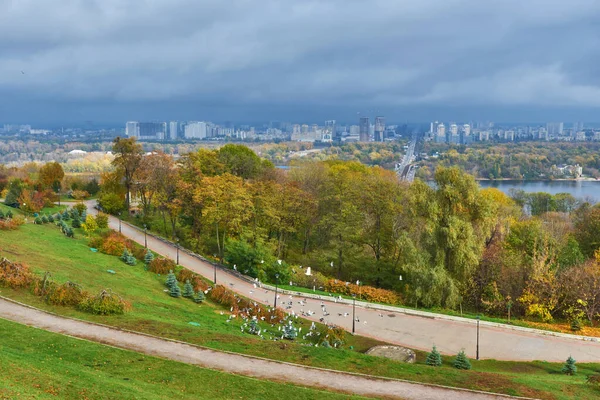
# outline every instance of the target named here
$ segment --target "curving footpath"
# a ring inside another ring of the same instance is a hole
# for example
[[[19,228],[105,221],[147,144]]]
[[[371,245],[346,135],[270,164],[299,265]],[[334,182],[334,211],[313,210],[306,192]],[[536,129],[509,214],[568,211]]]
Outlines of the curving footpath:
[[[232,353],[216,351],[176,341],[164,339],[144,334],[116,329],[107,326],[59,316],[0,297],[0,317],[9,320],[50,331],[176,361],[222,371],[261,379],[285,382],[311,387],[380,398],[391,398],[413,400],[483,400],[514,399],[515,397],[415,383],[400,380],[388,379],[303,366]]]
[[[473,320],[426,313],[417,313],[392,312],[356,306],[356,316],[360,322],[355,323],[357,334],[408,347],[428,351],[435,344],[440,352],[450,355],[457,354],[462,348],[471,357],[475,357],[476,352],[477,330]],[[580,362],[598,362],[600,358],[600,344],[596,338],[586,338],[490,323],[481,322],[480,331],[480,358],[487,359],[522,361],[542,360],[556,362],[562,362],[571,355]],[[303,295],[281,295],[278,300],[278,306],[285,307],[287,312],[304,313],[306,319],[318,321],[322,318],[326,321],[342,327],[349,331],[352,327],[352,305],[332,301],[327,298],[316,300]],[[217,283],[224,285],[244,296],[264,304],[274,304],[274,292],[256,287],[253,283],[217,267]],[[181,249],[178,256],[181,265],[212,280],[216,268],[211,264]],[[172,259],[176,259],[176,246],[147,234],[147,246],[155,252]],[[122,222],[121,228],[124,235],[142,245],[145,243],[144,232],[133,226]],[[118,219],[111,216],[109,220],[110,227],[116,230],[120,229]],[[93,202],[88,202],[88,208],[94,213]],[[324,315],[321,305],[323,303],[328,315]],[[309,312],[315,313],[309,316]]]

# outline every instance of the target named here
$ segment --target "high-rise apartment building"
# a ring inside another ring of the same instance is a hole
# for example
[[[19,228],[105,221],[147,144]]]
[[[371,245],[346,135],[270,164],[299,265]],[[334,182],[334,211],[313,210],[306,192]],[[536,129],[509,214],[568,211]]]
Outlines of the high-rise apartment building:
[[[329,121],[325,121],[325,126],[324,133],[327,134],[331,135],[331,139],[337,141],[341,140],[341,137],[337,135],[336,128],[336,120],[327,120]]]
[[[446,129],[444,124],[440,122],[437,126],[435,138],[435,142],[440,143],[444,143],[447,141],[446,136]]]
[[[172,140],[177,140],[179,136],[179,123],[176,121],[171,121],[169,124],[169,139]]]
[[[128,121],[126,124],[126,136],[129,137],[134,137],[139,139],[139,123],[136,121]]]
[[[369,117],[360,117],[359,122],[359,141],[362,142],[368,142],[370,138],[370,128]]]
[[[126,124],[126,135],[129,137],[135,137],[140,140],[164,140],[167,136],[167,124],[164,122],[146,122],[128,121]]]
[[[549,135],[557,135],[559,136],[563,134],[563,130],[564,126],[563,122],[550,122],[546,124],[546,130]]]
[[[378,116],[375,118],[374,135],[374,141],[378,142],[382,142],[384,140],[385,122],[385,118],[382,116]]]
[[[206,122],[193,121],[188,123],[185,128],[185,132],[184,135],[186,139],[202,139],[207,137],[207,126]]]

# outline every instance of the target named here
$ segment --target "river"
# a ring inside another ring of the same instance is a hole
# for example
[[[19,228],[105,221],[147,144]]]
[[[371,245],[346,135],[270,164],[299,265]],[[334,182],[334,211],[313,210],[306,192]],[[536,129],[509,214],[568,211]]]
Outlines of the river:
[[[520,189],[526,192],[546,192],[551,194],[564,193],[569,193],[576,198],[590,200],[593,202],[600,202],[600,181],[521,181],[503,180],[501,181],[479,181],[480,186],[484,188],[493,187],[498,189],[508,194],[510,189]]]

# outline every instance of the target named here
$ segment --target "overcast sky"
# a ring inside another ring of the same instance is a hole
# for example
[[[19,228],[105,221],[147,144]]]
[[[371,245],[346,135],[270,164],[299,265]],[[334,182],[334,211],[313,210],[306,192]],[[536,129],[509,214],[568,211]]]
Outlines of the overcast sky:
[[[0,122],[75,122],[79,121],[118,122],[130,119],[192,119],[248,121],[272,120],[319,121],[329,118],[352,122],[359,112],[365,115],[385,114],[389,121],[426,121],[430,119],[540,121],[553,119],[599,121],[600,101],[600,1],[591,0],[221,0],[0,0]]]

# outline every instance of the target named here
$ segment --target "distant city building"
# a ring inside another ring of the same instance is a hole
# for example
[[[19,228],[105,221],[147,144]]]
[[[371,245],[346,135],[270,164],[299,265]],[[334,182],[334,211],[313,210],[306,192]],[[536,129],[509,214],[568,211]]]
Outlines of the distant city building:
[[[457,124],[453,123],[452,123],[449,128],[449,131],[451,135],[457,135],[458,133],[458,128]]]
[[[144,122],[130,121],[126,123],[126,135],[129,137],[134,137],[140,140],[164,140],[167,136],[167,124],[164,122]]]
[[[126,124],[126,136],[130,137],[134,137],[139,139],[140,134],[139,133],[139,123],[135,121],[128,121]]]
[[[445,124],[441,123],[437,126],[435,138],[435,142],[439,143],[443,143],[447,142]]]
[[[177,140],[179,136],[179,123],[176,121],[171,121],[169,124],[169,139],[172,140]]]
[[[207,126],[206,122],[199,122],[195,121],[193,122],[189,122],[185,127],[184,137],[187,139],[203,139],[207,137]]]
[[[325,133],[329,134],[331,136],[331,140],[335,140],[337,141],[341,140],[341,135],[338,135],[337,133],[336,120],[327,120],[329,121],[325,121]]]
[[[370,138],[370,128],[369,117],[360,117],[359,122],[359,141],[362,142],[368,142]]]
[[[353,136],[359,136],[359,131],[360,133],[359,126],[357,125],[351,125],[349,129],[349,134]]]
[[[374,141],[378,142],[382,142],[384,140],[385,122],[385,118],[382,116],[378,116],[375,118],[374,135]]]
[[[464,124],[463,127],[463,131],[465,134],[466,135],[470,135],[471,133],[471,126],[468,124]]]
[[[554,136],[559,136],[563,134],[563,130],[564,126],[563,122],[550,122],[546,124],[546,129],[549,135]]]

